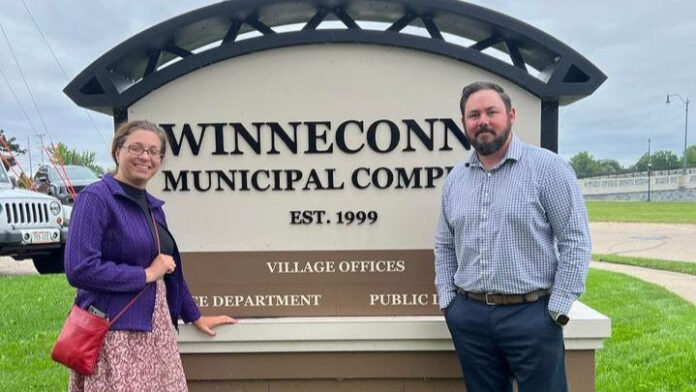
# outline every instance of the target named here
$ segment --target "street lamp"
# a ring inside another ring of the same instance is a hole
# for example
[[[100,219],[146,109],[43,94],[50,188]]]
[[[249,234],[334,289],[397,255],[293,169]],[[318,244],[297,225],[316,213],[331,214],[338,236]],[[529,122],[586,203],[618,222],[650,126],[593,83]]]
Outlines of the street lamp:
[[[650,148],[651,140],[649,137],[648,142],[648,161],[647,166],[648,176],[647,201],[650,202],[651,200],[651,150]]]
[[[684,160],[683,174],[686,175],[687,171],[687,141],[688,119],[688,106],[691,101],[688,97],[685,99],[678,94],[668,94],[667,96],[666,103],[669,104],[670,102],[670,97],[675,96],[679,98],[685,105],[686,110],[685,111],[685,127],[684,146],[684,150],[683,154]]]

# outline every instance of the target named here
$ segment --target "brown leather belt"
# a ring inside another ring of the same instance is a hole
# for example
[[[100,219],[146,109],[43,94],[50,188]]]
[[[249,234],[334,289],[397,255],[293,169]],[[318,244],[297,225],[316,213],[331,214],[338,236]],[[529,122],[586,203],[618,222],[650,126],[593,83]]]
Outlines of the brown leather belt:
[[[550,290],[539,290],[524,294],[516,294],[510,295],[506,294],[486,293],[478,293],[468,292],[458,287],[457,292],[463,295],[467,298],[482,302],[488,305],[510,305],[534,302],[550,294]]]

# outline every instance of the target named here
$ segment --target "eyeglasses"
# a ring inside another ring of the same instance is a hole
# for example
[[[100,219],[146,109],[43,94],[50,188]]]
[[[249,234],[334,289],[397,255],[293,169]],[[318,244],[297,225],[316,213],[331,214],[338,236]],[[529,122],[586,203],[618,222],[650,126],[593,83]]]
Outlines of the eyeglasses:
[[[144,145],[138,144],[133,144],[126,147],[129,153],[135,156],[141,156],[145,151],[150,158],[154,158],[159,159],[163,158],[163,153],[159,149],[155,148],[145,149]]]

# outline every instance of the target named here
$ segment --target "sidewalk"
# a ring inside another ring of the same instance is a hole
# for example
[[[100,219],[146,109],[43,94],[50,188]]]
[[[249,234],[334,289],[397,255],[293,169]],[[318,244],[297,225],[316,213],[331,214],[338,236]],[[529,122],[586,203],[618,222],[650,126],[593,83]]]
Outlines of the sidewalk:
[[[17,261],[10,257],[4,256],[0,256],[0,276],[13,275],[39,275],[35,268],[31,259],[21,260]]]
[[[660,286],[676,294],[695,305],[696,305],[696,275],[686,274],[645,268],[604,262],[597,262],[593,261],[590,265],[591,268],[599,269],[614,272],[623,273]]]
[[[636,223],[590,222],[590,228],[593,248],[592,252],[596,254],[609,254],[648,258],[696,262],[696,225],[682,224]]]
[[[696,262],[696,225],[635,223],[590,222],[590,228],[593,245],[593,253],[611,254],[638,257],[681,261]],[[615,272],[623,273],[663,287],[696,305],[696,275],[686,274],[604,262],[593,262],[589,267]]]

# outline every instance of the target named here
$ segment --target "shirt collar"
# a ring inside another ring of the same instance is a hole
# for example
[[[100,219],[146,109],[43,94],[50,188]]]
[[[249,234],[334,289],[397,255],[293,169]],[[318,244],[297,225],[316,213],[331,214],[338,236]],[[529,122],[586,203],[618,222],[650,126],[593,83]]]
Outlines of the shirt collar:
[[[113,177],[112,173],[108,173],[103,176],[102,180],[113,195],[117,195],[131,199]],[[146,190],[146,197],[150,206],[154,208],[161,207],[165,202],[150,195]]]
[[[506,153],[501,160],[492,170],[494,170],[501,166],[509,160],[515,161],[519,161],[521,159],[523,147],[523,142],[512,131],[511,140]],[[470,167],[483,167],[477,154],[474,149],[474,152],[470,156],[468,162]]]

